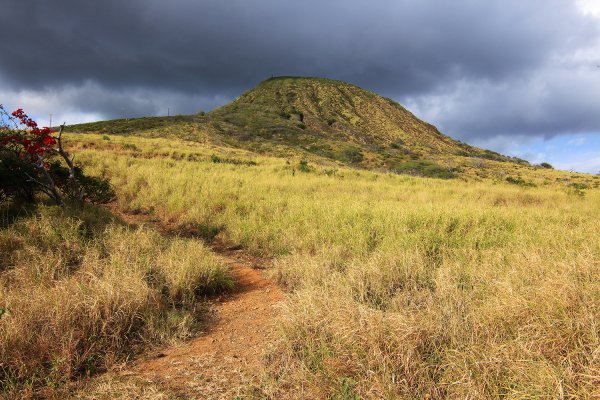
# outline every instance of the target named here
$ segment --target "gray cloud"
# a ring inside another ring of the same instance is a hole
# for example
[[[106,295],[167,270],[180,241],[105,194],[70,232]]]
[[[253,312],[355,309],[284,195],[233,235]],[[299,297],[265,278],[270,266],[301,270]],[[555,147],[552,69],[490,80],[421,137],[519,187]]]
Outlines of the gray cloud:
[[[581,13],[573,0],[456,0],[451,2],[438,0],[333,0],[329,1],[245,0],[160,0],[100,1],[65,0],[58,2],[27,0],[1,0],[0,35],[6,40],[0,41],[0,101],[36,101],[40,114],[58,106],[77,118],[164,114],[167,106],[184,114],[221,105],[270,75],[299,75],[324,76],[348,81],[407,103],[420,115],[439,125],[448,133],[468,140],[499,135],[551,135],[600,129],[598,113],[600,72],[590,68],[600,33],[599,20]],[[53,99],[52,107],[44,107],[41,99]]]
[[[583,69],[567,65],[555,65],[534,71],[530,74],[494,82],[483,80],[462,81],[439,91],[405,100],[423,119],[435,120],[442,131],[470,142],[497,137],[518,137],[537,136],[548,138],[561,134],[570,134],[596,132],[600,131],[600,70],[596,71],[594,66],[587,64]]]

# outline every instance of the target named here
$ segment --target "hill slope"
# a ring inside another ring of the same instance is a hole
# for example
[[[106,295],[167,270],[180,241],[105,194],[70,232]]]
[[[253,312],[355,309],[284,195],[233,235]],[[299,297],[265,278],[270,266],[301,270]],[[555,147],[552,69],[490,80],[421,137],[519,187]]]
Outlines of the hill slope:
[[[228,133],[236,141],[256,141],[260,139],[284,145],[299,147],[311,153],[352,164],[357,164],[367,167],[383,167],[389,170],[402,169],[410,160],[433,161],[444,156],[480,157],[502,161],[516,161],[496,153],[476,148],[457,141],[440,133],[435,126],[420,120],[400,105],[392,100],[344,82],[320,78],[279,77],[266,80],[234,101],[206,115],[214,127]]]
[[[436,127],[421,120],[392,100],[344,82],[321,78],[277,77],[264,81],[232,102],[208,113],[194,116],[161,117],[111,121],[73,126],[73,130],[84,132],[134,134],[150,137],[172,137],[246,149],[262,154],[285,156],[316,157],[335,162],[365,168],[445,178],[453,177],[472,158],[527,164],[522,160],[506,157],[494,152],[473,147],[441,134]]]
[[[279,77],[266,80],[234,101],[210,113],[210,117],[219,118],[237,128],[251,127],[259,133],[276,135],[281,134],[291,134],[311,136],[315,134],[332,140],[349,142],[361,146],[382,147],[380,146],[405,147],[415,153],[446,153],[461,154],[467,149],[474,153],[478,151],[441,134],[435,127],[420,120],[394,101],[344,82],[320,78]]]

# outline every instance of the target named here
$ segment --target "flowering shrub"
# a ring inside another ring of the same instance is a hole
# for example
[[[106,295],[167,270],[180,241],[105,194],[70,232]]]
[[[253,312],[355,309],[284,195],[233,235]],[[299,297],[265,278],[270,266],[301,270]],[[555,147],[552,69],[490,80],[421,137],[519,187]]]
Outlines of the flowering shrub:
[[[45,155],[53,150],[57,143],[57,139],[52,136],[53,130],[48,127],[39,128],[36,122],[27,116],[20,108],[8,115],[0,104],[0,112],[2,115],[2,125],[0,125],[0,149],[4,150],[8,149],[23,158],[28,157],[30,162],[38,162],[42,160]]]
[[[57,145],[57,140],[52,136],[53,130],[48,127],[39,128],[36,122],[34,121],[25,114],[22,109],[18,109],[11,114],[11,115],[19,120],[22,126],[27,128],[24,130],[20,130],[17,135],[8,135],[9,140],[14,141],[22,146],[25,151],[32,157],[38,156],[41,157],[55,148],[53,146]]]
[[[107,182],[91,177],[84,176],[80,168],[75,166],[72,159],[63,149],[61,140],[64,124],[57,133],[49,127],[41,127],[20,108],[9,114],[0,104],[0,201],[9,199],[30,202],[35,201],[37,192],[44,193],[57,204],[64,205],[63,196],[82,203],[86,195],[91,201],[105,202],[114,197],[114,193]]]

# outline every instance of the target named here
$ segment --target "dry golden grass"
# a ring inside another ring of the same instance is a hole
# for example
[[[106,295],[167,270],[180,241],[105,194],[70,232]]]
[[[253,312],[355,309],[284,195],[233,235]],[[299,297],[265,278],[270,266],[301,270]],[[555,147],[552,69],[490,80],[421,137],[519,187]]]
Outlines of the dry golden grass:
[[[222,228],[222,234],[258,253],[276,255],[275,277],[294,291],[280,322],[281,339],[270,366],[271,379],[264,390],[275,398],[292,398],[300,392],[306,397],[369,398],[590,398],[600,396],[600,277],[599,191],[591,189],[579,196],[558,179],[565,174],[545,170],[547,184],[540,187],[522,187],[492,180],[473,182],[433,180],[342,169],[333,174],[324,167],[314,166],[311,173],[300,173],[293,161],[259,158],[256,166],[213,164],[207,159],[194,162],[142,157],[151,142],[139,139],[136,143],[142,155],[135,157],[96,150],[83,151],[81,156],[91,171],[103,171],[117,187],[122,206],[137,209],[153,208],[158,215],[177,223]]]
[[[0,392],[10,396],[24,395],[42,386],[52,387],[59,386],[73,377],[88,375],[105,368],[115,361],[133,354],[142,346],[187,337],[197,328],[202,316],[201,303],[196,302],[199,296],[227,289],[233,284],[226,269],[200,241],[190,239],[167,238],[148,228],[131,229],[124,226],[105,213],[90,208],[79,211],[41,208],[36,215],[19,220],[0,231],[0,245],[3,257],[0,266],[0,306],[7,311],[0,320]]]
[[[108,375],[95,380],[91,381],[86,385],[76,390],[72,390],[66,393],[64,398],[82,400],[129,400],[133,399],[146,400],[170,400],[181,399],[182,397],[162,387],[158,384],[149,382],[132,376],[122,377],[112,375]]]
[[[600,192],[592,187],[579,193],[567,185],[579,179],[597,183],[596,177],[525,168],[510,172],[536,182],[537,187],[512,185],[495,176],[503,172],[492,168],[488,178],[445,181],[339,168],[311,163],[310,172],[302,173],[298,161],[261,157],[245,152],[157,139],[113,137],[107,145],[93,135],[82,135],[73,143],[88,172],[110,178],[117,189],[120,207],[131,211],[150,210],[160,219],[210,235],[218,233],[254,252],[275,256],[274,277],[292,291],[279,323],[280,337],[276,350],[270,356],[263,391],[273,398],[523,398],[600,398],[600,212]],[[212,153],[231,159],[256,161],[257,165],[210,162]],[[171,253],[165,249],[164,262],[184,252],[175,244]],[[166,278],[174,288],[189,278],[177,272],[177,279]],[[125,142],[136,147],[122,150]],[[170,299],[186,299],[183,294]],[[136,239],[129,247],[138,248]]]

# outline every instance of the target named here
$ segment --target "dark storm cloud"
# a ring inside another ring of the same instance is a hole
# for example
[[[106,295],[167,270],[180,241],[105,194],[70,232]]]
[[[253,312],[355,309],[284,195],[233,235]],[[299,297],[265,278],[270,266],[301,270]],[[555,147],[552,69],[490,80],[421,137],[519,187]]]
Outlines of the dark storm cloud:
[[[574,66],[570,63],[557,63],[540,69],[524,77],[513,77],[494,82],[481,80],[463,81],[446,88],[406,100],[410,108],[425,119],[436,121],[440,129],[450,135],[470,142],[474,140],[484,144],[486,139],[497,136],[530,137],[535,136],[549,138],[561,134],[570,134],[600,132],[600,69],[590,62],[583,62],[581,66]],[[503,150],[503,146],[496,146],[498,150]]]
[[[0,18],[0,91],[23,97],[23,93],[52,95],[68,109],[104,116],[118,116],[126,108],[138,115],[164,112],[165,104],[170,104],[184,112],[213,107],[239,94],[270,75],[299,75],[322,76],[345,80],[392,97],[420,105],[460,96],[459,101],[442,108],[457,114],[435,113],[428,109],[421,113],[463,137],[525,131],[548,134],[560,133],[569,127],[572,120],[581,121],[576,101],[571,114],[546,126],[544,115],[526,120],[500,105],[521,95],[518,91],[504,90],[506,85],[516,84],[541,71],[551,70],[555,59],[593,46],[598,37],[598,20],[580,13],[573,1],[561,0],[453,0],[374,0],[370,1],[344,0],[323,1],[247,0],[143,0],[65,1],[2,0]],[[551,112],[562,105],[560,101],[547,99],[544,111]],[[499,97],[494,100],[481,93],[480,87],[487,87]],[[474,107],[479,115],[476,121],[461,104]],[[586,128],[600,128],[600,122],[588,117]],[[567,95],[571,89],[554,87],[557,96]],[[470,87],[478,93],[474,101],[464,89]],[[491,117],[481,122],[487,112]]]

